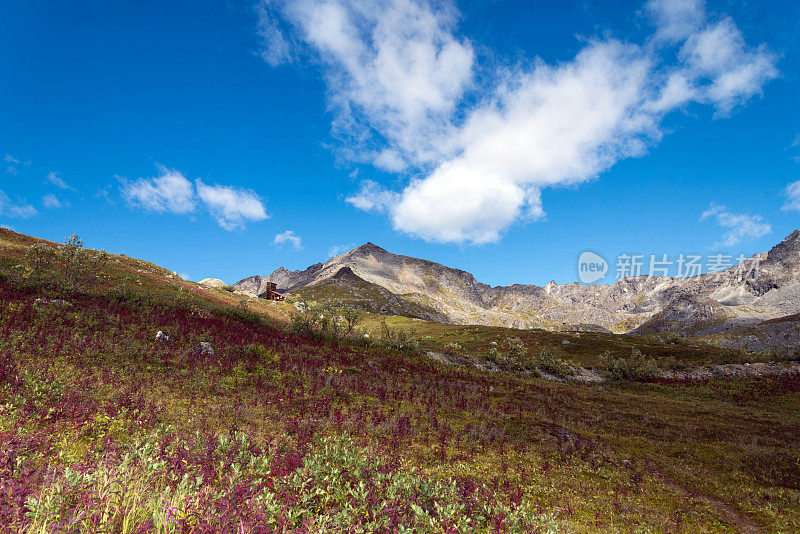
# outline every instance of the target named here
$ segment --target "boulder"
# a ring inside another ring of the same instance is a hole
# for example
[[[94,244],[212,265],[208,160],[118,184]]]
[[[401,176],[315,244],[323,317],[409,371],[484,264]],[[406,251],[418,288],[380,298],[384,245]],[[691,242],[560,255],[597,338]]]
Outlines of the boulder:
[[[156,340],[163,343],[168,343],[172,342],[172,338],[164,333],[164,332],[160,330],[156,333],[155,338]]]

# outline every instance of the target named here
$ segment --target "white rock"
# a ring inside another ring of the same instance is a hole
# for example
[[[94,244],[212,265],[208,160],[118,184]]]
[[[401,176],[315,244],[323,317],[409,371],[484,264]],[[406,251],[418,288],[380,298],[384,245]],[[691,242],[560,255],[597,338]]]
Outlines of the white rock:
[[[155,339],[163,343],[168,343],[172,341],[170,337],[163,333],[164,332],[160,330],[155,334]]]

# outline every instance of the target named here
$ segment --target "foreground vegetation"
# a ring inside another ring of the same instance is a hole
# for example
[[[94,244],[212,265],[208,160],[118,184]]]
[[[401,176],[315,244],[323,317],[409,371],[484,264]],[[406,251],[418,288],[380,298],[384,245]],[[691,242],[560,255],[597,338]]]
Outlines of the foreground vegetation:
[[[67,296],[57,286],[20,280],[12,269],[24,256],[25,247],[6,248],[6,279],[0,281],[0,521],[8,532],[625,532],[799,531],[800,523],[800,382],[796,376],[689,382],[612,381],[599,385],[546,381],[514,371],[493,373],[438,364],[407,347],[392,348],[351,333],[334,342],[317,335],[302,335],[233,300],[229,303],[151,268],[161,278],[144,278],[136,261],[111,255],[97,285]],[[551,333],[521,332],[519,344],[497,337],[502,357],[531,357],[558,370],[564,349],[546,354],[525,351],[533,335],[540,343]],[[487,337],[465,336],[447,342],[490,344],[497,330]],[[594,336],[572,337],[576,360]],[[596,361],[615,358],[598,342]],[[430,333],[418,332],[421,343],[440,343]]]

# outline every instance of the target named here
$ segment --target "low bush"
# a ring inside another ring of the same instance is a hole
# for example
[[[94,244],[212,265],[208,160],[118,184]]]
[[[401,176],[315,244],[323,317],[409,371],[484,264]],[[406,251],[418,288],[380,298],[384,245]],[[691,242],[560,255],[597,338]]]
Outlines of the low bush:
[[[390,347],[407,352],[415,352],[419,351],[419,343],[416,337],[413,329],[408,332],[401,328],[390,328],[383,319],[381,323],[383,338],[383,342]]]
[[[274,364],[280,362],[280,357],[272,351],[263,345],[259,344],[250,344],[245,347],[245,353],[255,360],[261,362],[269,364]]]
[[[506,531],[560,532],[562,526],[550,515],[541,513],[535,502],[522,497],[518,503],[500,498],[494,486],[461,478],[432,478],[419,471],[406,468],[363,447],[346,435],[319,438],[307,452],[287,446],[268,448],[254,442],[244,433],[208,437],[198,433],[184,441],[174,435],[169,427],[137,441],[117,464],[103,463],[92,470],[65,469],[50,474],[38,494],[26,497],[27,532],[227,532],[468,532]]]
[[[364,314],[361,310],[336,303],[326,305],[322,305],[301,300],[297,307],[297,311],[290,316],[289,330],[295,333],[333,341],[337,341],[355,335],[357,326],[363,318]]]
[[[516,358],[522,358],[528,353],[528,349],[527,349],[522,341],[519,337],[506,337],[504,344],[508,351],[510,356]]]
[[[601,357],[607,368],[607,372],[612,379],[621,380],[643,380],[657,376],[660,371],[658,364],[654,358],[645,356],[639,349],[633,348],[629,357],[625,357],[615,358],[607,352]]]
[[[689,344],[689,340],[683,336],[679,333],[675,332],[668,332],[661,335],[659,339],[661,342],[666,343],[678,344],[685,345]]]
[[[558,377],[565,377],[575,375],[576,367],[573,362],[555,356],[549,349],[544,348],[537,357],[532,358],[530,362],[532,366],[539,370]]]
[[[42,243],[37,243],[29,247],[20,266],[22,280],[31,285],[47,285],[54,286],[69,295],[88,290],[95,286],[99,281],[101,272],[108,263],[108,254],[104,251],[98,251],[86,249],[82,240],[76,235],[72,235],[61,245],[55,247]]]

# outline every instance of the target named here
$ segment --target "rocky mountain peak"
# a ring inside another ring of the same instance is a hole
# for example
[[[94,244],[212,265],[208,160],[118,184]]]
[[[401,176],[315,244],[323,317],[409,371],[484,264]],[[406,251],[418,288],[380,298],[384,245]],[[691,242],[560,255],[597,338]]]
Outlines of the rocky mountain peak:
[[[787,266],[792,266],[800,262],[800,230],[796,229],[790,234],[780,243],[773,247],[767,254],[767,262],[772,263],[781,263]]]
[[[758,285],[750,281],[715,282],[705,275],[683,279],[636,277],[623,279],[612,284],[585,286],[578,282],[561,284],[551,281],[543,287],[532,285],[490,286],[477,282],[471,274],[427,260],[391,253],[371,242],[301,271],[291,271],[281,268],[273,272],[270,279],[282,293],[290,293],[330,281],[332,287],[346,295],[350,289],[368,284],[382,293],[423,307],[430,312],[425,316],[452,323],[499,325],[521,328],[551,327],[557,324],[592,324],[616,331],[630,331],[654,318],[648,327],[678,330],[704,321],[722,328],[732,328],[753,321],[800,312],[800,231],[795,230],[768,253],[759,254],[765,275]],[[252,276],[235,284],[235,288],[256,296],[267,280]],[[687,293],[695,298],[678,298]]]
[[[386,250],[368,241],[367,243],[356,248],[347,253],[347,255],[368,255],[378,253],[387,253]]]

